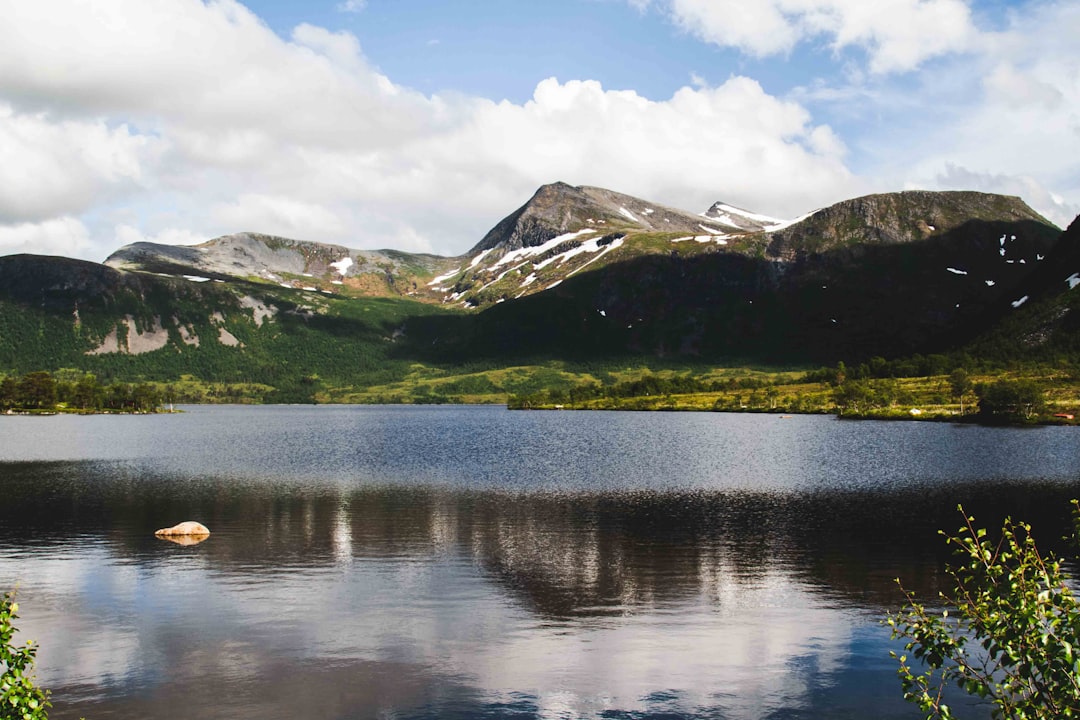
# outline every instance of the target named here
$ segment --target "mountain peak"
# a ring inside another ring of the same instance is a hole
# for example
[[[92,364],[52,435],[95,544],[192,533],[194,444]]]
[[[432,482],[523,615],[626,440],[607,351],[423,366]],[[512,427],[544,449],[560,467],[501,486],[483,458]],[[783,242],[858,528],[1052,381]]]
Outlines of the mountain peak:
[[[747,227],[723,223],[707,215],[699,215],[653,203],[636,197],[594,186],[573,186],[563,181],[540,186],[529,201],[501,221],[470,251],[470,255],[498,248],[507,251],[537,246],[562,235],[587,229],[605,232],[628,230],[643,232],[675,232],[692,234],[757,231],[774,220],[743,211],[737,211]],[[756,225],[752,224],[755,217],[764,219]]]
[[[751,212],[733,205],[718,201],[711,206],[702,216],[712,219],[733,230],[747,232],[755,232],[768,231],[785,224],[785,221],[772,217]]]

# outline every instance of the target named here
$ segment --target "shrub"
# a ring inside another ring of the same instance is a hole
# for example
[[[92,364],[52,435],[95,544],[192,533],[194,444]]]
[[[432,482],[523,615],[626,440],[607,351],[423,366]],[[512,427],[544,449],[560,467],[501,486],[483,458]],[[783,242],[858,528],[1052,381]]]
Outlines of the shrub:
[[[32,671],[37,649],[30,640],[21,648],[12,644],[16,630],[14,622],[17,618],[18,604],[14,602],[14,592],[7,592],[0,601],[0,680],[0,720],[46,720],[49,706],[48,692],[34,685]]]
[[[907,606],[886,620],[896,638],[906,638],[905,650],[926,669],[916,668],[906,654],[891,653],[901,664],[898,671],[905,699],[918,705],[927,718],[954,718],[945,696],[946,687],[954,684],[966,692],[992,702],[994,717],[1021,720],[1080,717],[1080,607],[1056,558],[1041,556],[1030,533],[1030,526],[1006,519],[999,539],[988,539],[985,529],[976,529],[973,518],[965,515],[965,522],[956,535],[946,537],[963,562],[947,570],[954,580],[954,591],[939,594],[944,608],[940,613],[930,611],[906,591]],[[1080,511],[1074,509],[1074,537],[1080,530]]]

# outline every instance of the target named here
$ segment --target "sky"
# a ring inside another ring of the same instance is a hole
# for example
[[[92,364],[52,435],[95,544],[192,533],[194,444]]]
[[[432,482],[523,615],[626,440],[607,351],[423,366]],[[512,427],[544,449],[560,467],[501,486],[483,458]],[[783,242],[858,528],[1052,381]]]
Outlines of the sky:
[[[909,189],[972,190],[1018,195],[1062,228],[1080,213],[1080,10],[1071,0],[437,0],[0,0],[0,255],[29,252],[101,260],[124,244],[140,241],[190,245],[234,232],[251,231],[363,249],[389,248],[446,255],[462,255],[545,182],[596,185],[698,213],[718,200],[786,220],[856,195]]]

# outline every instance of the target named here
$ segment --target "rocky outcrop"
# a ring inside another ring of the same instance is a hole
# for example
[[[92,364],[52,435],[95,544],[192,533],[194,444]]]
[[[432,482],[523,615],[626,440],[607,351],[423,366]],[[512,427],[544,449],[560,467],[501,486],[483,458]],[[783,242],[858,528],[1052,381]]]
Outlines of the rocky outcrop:
[[[355,294],[384,296],[422,294],[423,280],[449,268],[457,260],[426,254],[414,254],[391,250],[357,250],[338,245],[305,241],[255,233],[244,232],[224,236],[196,246],[179,247],[142,242],[122,247],[107,258],[105,264],[112,268],[180,276],[193,281],[246,279],[301,289],[314,289],[334,293],[351,291]]]
[[[587,186],[572,186],[562,181],[540,187],[528,202],[498,223],[467,255],[474,256],[484,251],[497,248],[508,251],[541,245],[558,236],[588,228],[603,232],[619,229],[630,229],[642,232],[673,232],[694,234],[731,232],[732,228],[709,217],[671,208],[610,190]]]
[[[185,521],[171,527],[160,529],[155,532],[155,536],[162,537],[193,536],[210,536],[210,530],[204,525],[195,521]]]

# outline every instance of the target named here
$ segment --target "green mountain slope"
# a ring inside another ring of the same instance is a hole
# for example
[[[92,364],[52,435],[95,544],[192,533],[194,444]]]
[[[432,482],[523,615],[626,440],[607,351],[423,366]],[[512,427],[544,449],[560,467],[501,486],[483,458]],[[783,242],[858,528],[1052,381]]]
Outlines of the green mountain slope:
[[[17,372],[68,367],[87,370],[104,379],[174,380],[186,374],[221,382],[262,382],[282,389],[282,398],[310,395],[315,383],[374,384],[397,378],[407,371],[407,362],[397,359],[400,347],[428,342],[405,331],[412,318],[434,315],[452,317],[455,312],[414,301],[389,298],[352,298],[243,282],[203,282],[124,271],[76,260],[21,255],[0,258],[0,368]]]
[[[1024,283],[1053,248],[1061,232],[1016,198],[969,193],[919,193],[865,197],[833,206],[777,232],[745,234],[703,251],[698,243],[674,244],[666,251],[628,255],[564,280],[545,292],[498,305],[472,318],[462,318],[459,342],[445,341],[440,351],[458,357],[480,354],[495,357],[685,356],[711,361],[723,358],[748,358],[772,363],[813,362],[942,351],[959,345],[1000,320]]]
[[[78,367],[108,379],[174,380],[184,375],[221,382],[256,382],[278,387],[278,399],[305,399],[328,387],[343,392],[431,375],[565,361],[606,368],[677,361],[701,366],[737,362],[792,365],[953,350],[970,343],[988,353],[1012,339],[1050,352],[1078,353],[1069,273],[1080,272],[1080,251],[1075,224],[1065,236],[1016,198],[970,193],[909,192],[856,198],[786,224],[718,203],[705,218],[608,191],[552,185],[489,232],[473,256],[454,259],[345,248],[249,234],[230,236],[191,249],[137,244],[112,255],[109,266],[64,259],[29,256],[0,257],[0,373]],[[490,386],[490,378],[472,378],[460,391]]]

